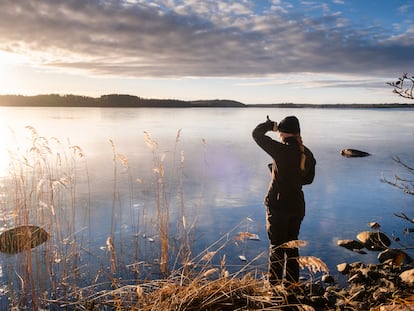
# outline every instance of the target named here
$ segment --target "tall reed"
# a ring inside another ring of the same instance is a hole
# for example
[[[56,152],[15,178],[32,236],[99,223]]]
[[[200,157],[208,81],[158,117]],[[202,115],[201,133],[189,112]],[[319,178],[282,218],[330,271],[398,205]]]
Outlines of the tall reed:
[[[177,131],[171,159],[165,152],[160,152],[157,142],[146,131],[143,138],[151,151],[154,183],[139,179],[139,187],[135,188],[133,174],[126,156],[118,152],[114,141],[110,140],[113,166],[112,177],[112,197],[110,225],[107,229],[105,258],[101,259],[98,254],[92,252],[91,242],[95,237],[91,231],[92,223],[90,208],[93,204],[88,168],[83,150],[68,140],[66,144],[55,138],[46,138],[38,134],[34,127],[26,127],[30,135],[28,147],[16,141],[15,149],[10,148],[10,178],[3,186],[4,198],[1,204],[3,215],[1,225],[5,228],[33,224],[41,227],[49,232],[50,238],[48,242],[34,249],[26,249],[21,253],[7,257],[7,301],[2,300],[2,306],[20,308],[30,306],[34,309],[54,307],[66,309],[131,309],[152,310],[161,308],[183,310],[187,308],[212,308],[225,305],[237,300],[240,307],[263,305],[260,297],[265,279],[261,274],[267,268],[258,264],[266,254],[260,251],[252,260],[246,259],[246,251],[257,235],[249,231],[251,219],[244,219],[216,241],[197,254],[192,246],[197,225],[197,215],[191,218],[186,205],[184,179],[185,153],[180,150],[181,130]],[[227,261],[229,248],[241,243],[244,260],[240,265],[232,267],[235,272],[229,272]],[[134,202],[141,203],[137,190],[146,187],[155,199],[135,213]],[[157,279],[153,273],[150,279],[138,278],[142,269],[155,270],[155,261],[163,278]],[[301,265],[315,271],[322,263],[311,257],[300,260]],[[145,236],[147,242],[142,246],[149,247],[148,252],[141,252],[139,240]],[[154,235],[146,235],[150,225],[154,225],[156,231]],[[177,214],[171,215],[171,204],[177,204]],[[124,228],[124,219],[128,219],[130,227]],[[172,216],[175,216],[176,232],[172,224]],[[129,257],[133,245],[134,255]],[[235,297],[243,297],[240,302]]]
[[[129,238],[123,234],[124,229],[123,222],[124,217],[128,218],[130,231],[137,233],[137,229],[139,221],[139,215],[135,215],[133,208],[133,198],[134,192],[132,172],[129,166],[128,158],[123,154],[118,152],[114,140],[109,140],[112,151],[113,173],[113,189],[112,206],[110,232],[106,242],[111,259],[111,273],[117,273],[117,267],[123,263],[123,257],[124,241],[125,239],[129,241]],[[121,198],[122,194],[120,188],[126,188],[128,199],[126,200],[128,207],[124,206],[124,202]],[[126,175],[126,187],[122,187],[120,177],[120,175]],[[126,215],[125,212],[126,208],[129,210]],[[114,231],[119,231],[117,236]],[[120,162],[121,168],[117,167]]]
[[[50,239],[46,244],[33,250],[27,249],[18,254],[8,257],[9,267],[8,285],[11,295],[11,305],[18,307],[29,303],[35,307],[41,305],[41,293],[46,290],[50,295],[61,294],[66,283],[70,283],[71,289],[76,292],[79,272],[79,252],[81,247],[78,242],[78,233],[83,231],[77,227],[77,208],[79,204],[77,196],[77,183],[81,173],[83,178],[88,179],[86,161],[81,169],[76,163],[85,156],[79,146],[65,145],[55,138],[47,138],[40,135],[34,127],[26,126],[30,137],[24,142],[17,141],[16,135],[13,146],[8,146],[10,169],[9,177],[4,180],[6,200],[3,213],[12,217],[3,217],[3,228],[10,228],[23,225],[35,224],[43,228],[49,233]],[[89,200],[85,204],[85,213],[88,213]]]
[[[156,179],[156,196],[157,224],[160,236],[160,258],[159,263],[160,267],[160,271],[164,276],[168,276],[169,264],[168,260],[169,252],[169,203],[166,191],[166,183],[164,167],[165,153],[160,155],[158,152],[158,145],[157,141],[153,140],[148,132],[144,132],[146,145],[151,149],[153,157],[154,167],[153,171]]]

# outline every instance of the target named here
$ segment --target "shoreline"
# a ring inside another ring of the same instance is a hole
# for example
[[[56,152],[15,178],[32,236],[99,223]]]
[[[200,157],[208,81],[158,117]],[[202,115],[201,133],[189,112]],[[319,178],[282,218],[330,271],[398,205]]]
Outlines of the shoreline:
[[[0,106],[9,107],[57,107],[112,108],[294,108],[339,109],[377,109],[414,108],[414,104],[410,103],[384,103],[362,104],[355,103],[351,104],[317,104],[295,103],[252,104],[245,104],[238,101],[223,99],[186,101],[174,99],[148,99],[130,95],[115,94],[103,95],[98,98],[74,95],[64,95],[51,94],[47,95],[36,95],[32,96],[14,95],[0,95]]]

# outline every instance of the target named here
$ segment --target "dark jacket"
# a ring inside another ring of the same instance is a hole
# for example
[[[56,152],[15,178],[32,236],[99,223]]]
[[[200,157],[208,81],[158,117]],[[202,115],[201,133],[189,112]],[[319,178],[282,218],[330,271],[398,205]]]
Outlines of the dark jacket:
[[[272,177],[268,192],[265,201],[266,206],[285,210],[294,213],[304,213],[304,199],[302,190],[302,186],[308,184],[312,183],[315,175],[315,169],[316,161],[311,151],[306,147],[303,148],[306,156],[305,165],[303,172],[300,167],[300,160],[301,156],[300,145],[296,137],[288,137],[284,143],[279,142],[264,134],[273,129],[273,122],[268,121],[260,124],[254,129],[252,135],[257,144],[267,153],[273,158],[272,173]]]

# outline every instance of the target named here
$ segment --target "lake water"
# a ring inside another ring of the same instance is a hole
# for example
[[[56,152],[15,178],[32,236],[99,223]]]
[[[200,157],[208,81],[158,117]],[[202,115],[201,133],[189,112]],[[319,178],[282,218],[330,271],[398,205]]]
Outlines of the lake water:
[[[338,263],[355,261],[376,262],[377,253],[357,254],[337,246],[337,239],[354,239],[359,231],[370,230],[368,223],[375,220],[387,234],[399,236],[403,244],[412,246],[412,239],[402,233],[408,224],[393,214],[402,212],[413,218],[413,197],[380,181],[383,174],[391,180],[395,174],[404,175],[405,171],[392,160],[394,155],[413,163],[414,129],[414,109],[306,109],[258,108],[131,109],[127,108],[17,108],[1,107],[0,112],[2,199],[2,209],[5,216],[10,210],[14,188],[10,184],[9,155],[30,150],[32,142],[32,132],[25,126],[30,126],[51,145],[56,137],[64,145],[81,147],[84,156],[71,163],[73,155],[69,152],[66,160],[77,180],[62,190],[71,192],[52,199],[59,203],[52,207],[40,196],[30,200],[50,211],[53,207],[53,217],[43,223],[52,232],[49,244],[62,243],[67,247],[41,245],[38,249],[47,248],[55,257],[53,265],[59,265],[71,247],[78,247],[81,283],[87,284],[90,277],[96,276],[99,269],[108,270],[111,265],[111,254],[106,243],[108,237],[112,236],[116,252],[117,276],[129,275],[132,266],[136,277],[148,277],[153,268],[146,264],[159,259],[159,244],[161,239],[157,209],[168,209],[170,249],[176,253],[184,241],[183,232],[189,233],[193,259],[203,250],[218,251],[212,263],[220,263],[224,255],[229,269],[236,271],[255,259],[251,266],[262,271],[267,270],[267,254],[268,242],[265,230],[265,212],[263,201],[269,181],[268,163],[272,160],[252,141],[251,132],[255,126],[266,119],[267,114],[277,122],[288,115],[295,115],[300,119],[304,144],[312,150],[317,161],[316,177],[313,185],[305,186],[306,214],[299,238],[310,243],[300,250],[301,255],[320,257],[334,274]],[[1,259],[4,292],[8,291],[9,279],[20,255],[3,255]],[[345,158],[339,154],[344,147],[368,151],[372,155],[364,158]],[[246,231],[257,234],[260,240],[237,240],[237,233]],[[17,218],[3,216],[0,221],[3,230],[14,225]],[[66,173],[50,169],[56,178]],[[151,149],[147,144],[155,142],[157,149]],[[239,256],[246,256],[247,262],[241,261]],[[59,233],[59,239],[53,236],[54,230]],[[40,220],[37,214],[30,222]],[[61,272],[58,266],[54,278]],[[63,202],[68,196],[71,204]],[[174,265],[174,259],[169,258],[170,265]],[[114,154],[120,154],[114,162]],[[55,229],[57,220],[60,227]]]

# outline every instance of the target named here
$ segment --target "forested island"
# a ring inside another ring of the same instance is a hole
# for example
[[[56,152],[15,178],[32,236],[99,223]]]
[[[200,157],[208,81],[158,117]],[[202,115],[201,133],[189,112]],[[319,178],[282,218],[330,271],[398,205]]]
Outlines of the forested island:
[[[51,94],[49,95],[23,96],[21,95],[0,95],[0,105],[3,106],[30,107],[121,107],[133,108],[136,107],[151,107],[174,108],[197,107],[246,107],[243,103],[231,100],[204,100],[188,101],[173,99],[150,99],[142,98],[137,96],[117,94],[103,95],[98,98],[74,95],[63,95]]]
[[[375,104],[310,104],[288,103],[262,104],[245,104],[238,101],[223,99],[186,101],[175,99],[149,99],[131,95],[115,94],[103,95],[97,98],[93,97],[74,95],[47,94],[47,95],[24,96],[22,95],[0,95],[0,106],[23,107],[107,107],[148,108],[153,107],[168,108],[225,107],[248,108],[248,107],[279,108],[414,108],[414,104],[391,103]]]

